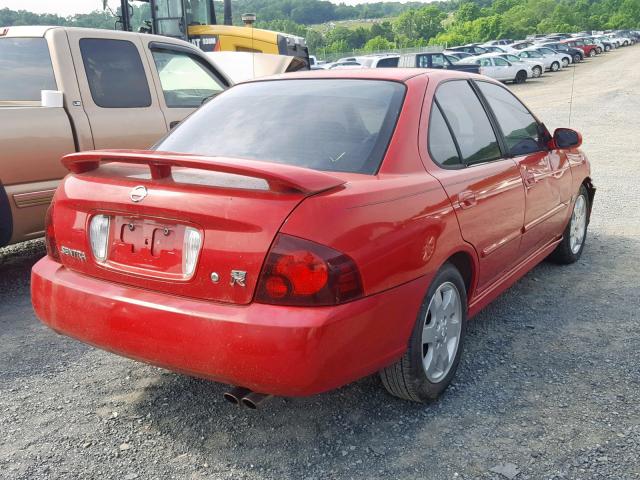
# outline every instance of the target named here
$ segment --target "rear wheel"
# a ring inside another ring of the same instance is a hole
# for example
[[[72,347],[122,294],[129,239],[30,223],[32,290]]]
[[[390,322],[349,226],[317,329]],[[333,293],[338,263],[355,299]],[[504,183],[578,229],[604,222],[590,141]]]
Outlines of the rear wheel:
[[[572,213],[571,218],[563,234],[563,238],[551,255],[550,259],[558,263],[565,264],[570,264],[576,262],[580,257],[584,248],[589,220],[589,214],[590,210],[589,201],[589,196],[585,186],[581,185],[578,195],[575,201]]]
[[[611,46],[609,45],[605,45],[604,50],[606,51],[604,52],[609,52],[611,50]]]
[[[589,57],[593,58],[594,57],[598,54],[597,53],[595,49],[591,49],[589,53]]]
[[[569,66],[570,62],[569,58],[563,57],[562,62],[564,68],[567,68]]]
[[[552,72],[556,72],[560,69],[560,65],[559,62],[555,61],[551,64],[550,70],[551,69]]]
[[[526,82],[528,76],[526,72],[527,71],[521,70],[516,75],[514,82],[518,84],[521,84]]]
[[[582,61],[582,56],[580,54],[576,53],[573,57],[573,62],[576,63],[580,63],[578,62]]]
[[[602,53],[602,51],[603,51],[601,47],[597,47],[596,50],[596,51],[598,55]]]
[[[393,395],[403,399],[419,402],[424,402],[437,399],[450,383],[456,371],[460,358],[466,330],[466,309],[467,301],[465,285],[460,272],[451,264],[447,263],[437,273],[424,299],[416,320],[408,348],[403,357],[394,364],[380,371],[381,380],[386,389]]]
[[[533,76],[534,78],[538,78],[542,76],[542,68],[539,66],[535,66],[532,68]]]

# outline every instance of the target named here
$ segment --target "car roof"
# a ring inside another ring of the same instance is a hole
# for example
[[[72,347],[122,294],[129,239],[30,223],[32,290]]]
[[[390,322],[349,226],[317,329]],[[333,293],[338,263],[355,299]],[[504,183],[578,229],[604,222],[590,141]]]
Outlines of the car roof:
[[[409,68],[383,68],[381,69],[368,69],[346,70],[322,70],[300,71],[260,78],[255,80],[257,82],[271,80],[306,79],[349,79],[372,80],[384,80],[401,82],[405,82],[415,77],[423,75],[436,79],[453,78],[468,78],[475,77],[475,75],[460,71],[437,69]]]

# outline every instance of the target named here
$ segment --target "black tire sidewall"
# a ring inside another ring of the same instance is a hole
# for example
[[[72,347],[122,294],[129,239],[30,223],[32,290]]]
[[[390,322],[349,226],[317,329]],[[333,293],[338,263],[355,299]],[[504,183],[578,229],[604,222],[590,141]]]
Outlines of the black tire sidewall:
[[[416,320],[410,341],[408,355],[410,366],[410,377],[412,381],[412,389],[422,401],[435,400],[447,387],[455,375],[463,349],[467,325],[467,295],[463,279],[458,270],[451,264],[447,263],[436,274],[425,296]],[[439,383],[432,383],[427,377],[423,367],[423,355],[422,334],[424,321],[431,299],[438,288],[445,282],[453,283],[458,290],[462,306],[461,330],[459,343],[454,361],[447,375]]]

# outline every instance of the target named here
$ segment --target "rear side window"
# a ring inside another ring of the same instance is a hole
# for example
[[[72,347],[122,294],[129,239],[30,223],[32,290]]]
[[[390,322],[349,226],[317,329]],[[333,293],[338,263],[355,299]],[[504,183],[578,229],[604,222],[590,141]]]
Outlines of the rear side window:
[[[495,115],[504,136],[509,153],[514,156],[523,155],[543,150],[543,144],[540,134],[539,124],[533,116],[521,102],[512,94],[504,88],[488,82],[476,82]]]
[[[92,97],[95,104],[104,108],[134,108],[149,107],[152,102],[148,82],[138,50],[132,42],[123,40],[101,39],[80,39],[80,49]]]
[[[497,139],[487,115],[477,96],[469,84],[465,81],[450,81],[439,86],[435,96],[451,128],[459,147],[463,162],[467,164],[481,163],[498,159],[502,157]]]
[[[428,136],[429,148],[429,152],[433,160],[439,164],[448,167],[461,165],[461,163],[454,140],[436,101],[433,105],[430,119]]]
[[[268,161],[322,170],[374,174],[381,164],[401,109],[405,88],[403,84],[387,81],[336,79],[286,80],[255,82],[238,85],[217,96],[189,117],[156,146],[155,150]]]
[[[47,43],[44,38],[0,38],[0,101],[39,101],[41,97],[41,90],[56,90],[57,88]]]
[[[377,68],[394,68],[398,66],[399,61],[399,57],[392,57],[388,58],[385,58],[378,61]]]
[[[166,104],[168,108],[197,108],[207,99],[222,92],[224,88],[211,72],[206,68],[194,57],[185,53],[166,50],[154,50],[152,53],[163,91]]]

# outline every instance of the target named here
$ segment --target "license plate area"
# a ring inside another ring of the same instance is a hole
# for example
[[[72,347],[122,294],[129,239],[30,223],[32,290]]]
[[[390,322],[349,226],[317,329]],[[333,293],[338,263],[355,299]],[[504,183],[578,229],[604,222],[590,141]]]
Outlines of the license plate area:
[[[169,280],[187,280],[188,278],[183,272],[183,246],[186,226],[175,222],[137,217],[121,216],[113,216],[110,235],[111,241],[107,260],[103,265],[108,268],[132,274],[149,276]]]

